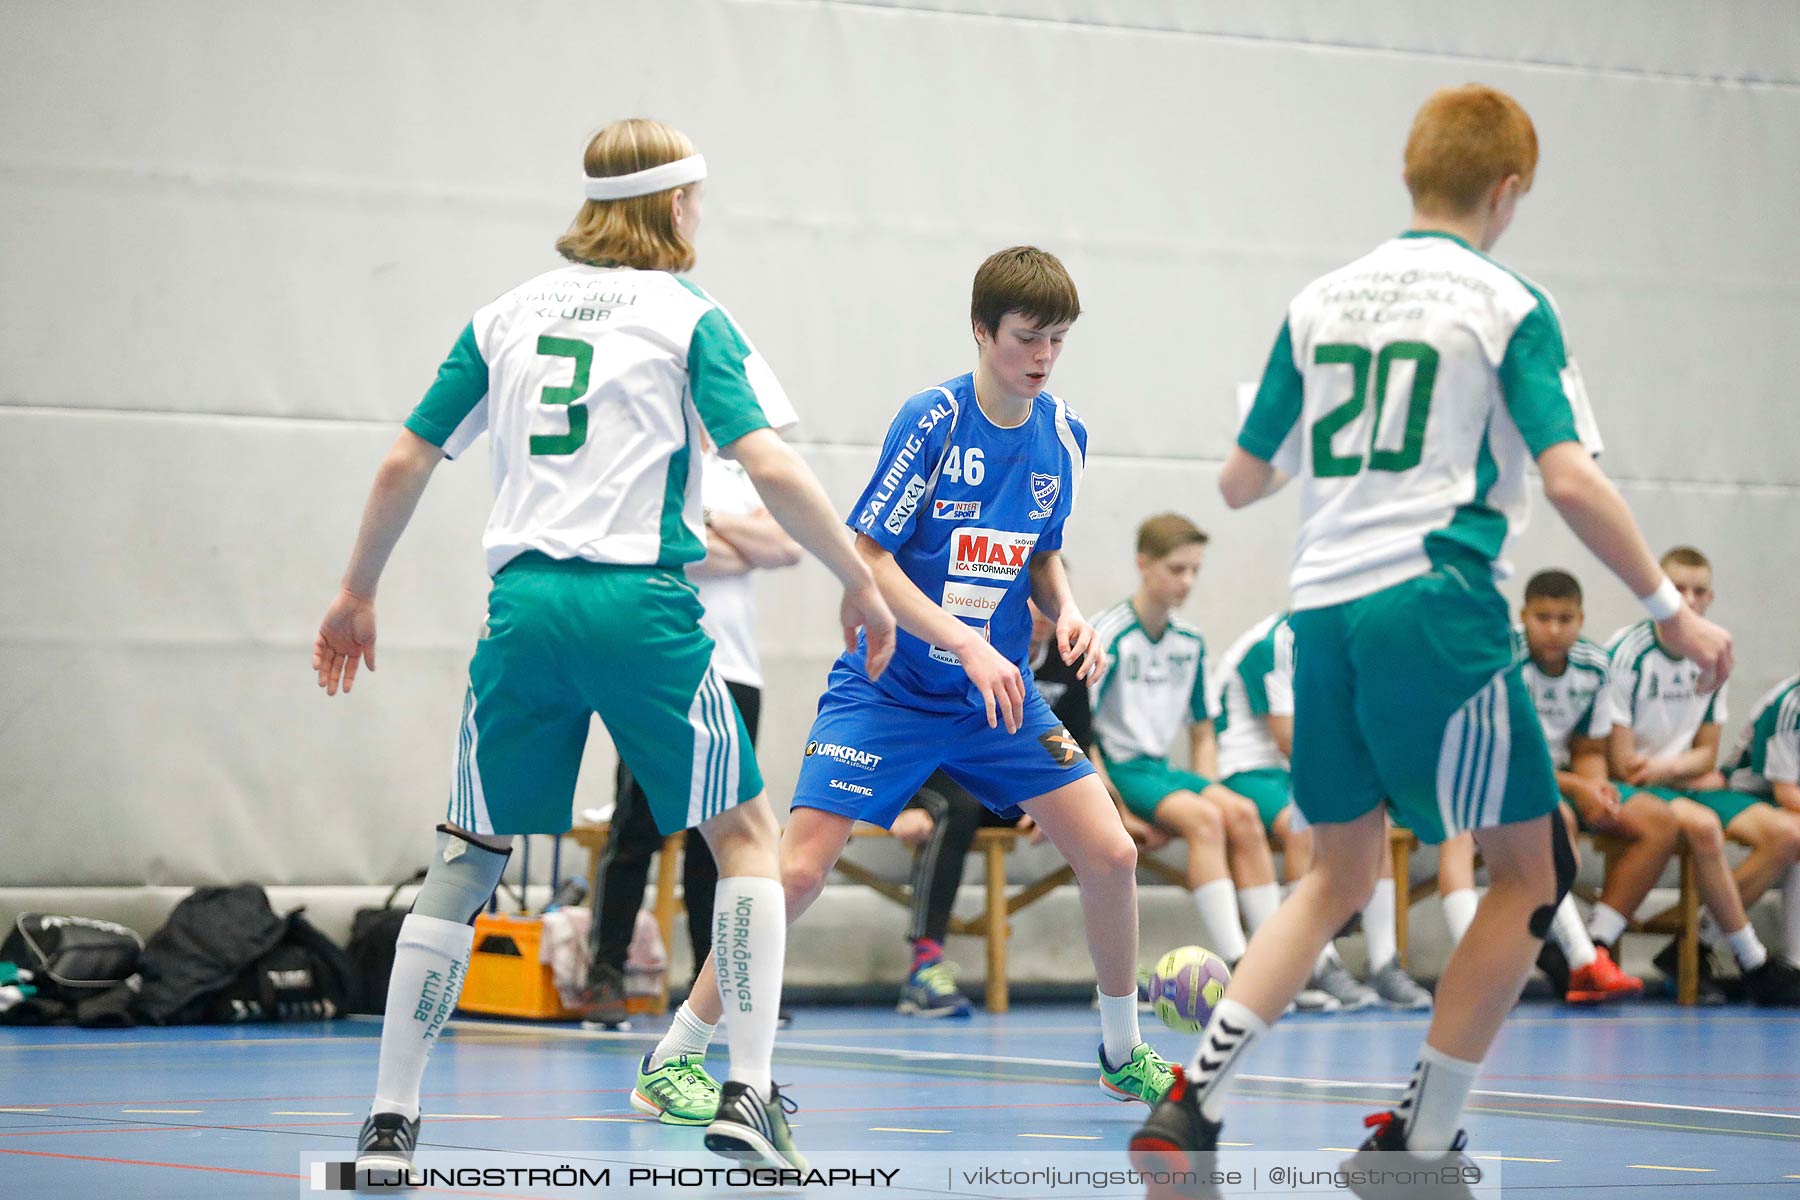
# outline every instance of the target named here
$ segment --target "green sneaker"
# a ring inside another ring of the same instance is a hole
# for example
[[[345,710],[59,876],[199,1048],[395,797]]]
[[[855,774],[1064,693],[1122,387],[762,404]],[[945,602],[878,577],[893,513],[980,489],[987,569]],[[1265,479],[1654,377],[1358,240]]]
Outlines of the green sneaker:
[[[1118,1101],[1140,1101],[1154,1107],[1175,1082],[1172,1066],[1143,1041],[1134,1046],[1130,1060],[1115,1070],[1109,1067],[1103,1046],[1099,1051],[1100,1087],[1105,1094]]]
[[[655,1070],[650,1070],[650,1057],[647,1053],[641,1064],[630,1102],[636,1110],[656,1116],[664,1124],[690,1126],[709,1125],[716,1117],[720,1096],[720,1085],[704,1068],[702,1056],[681,1055],[671,1059]]]

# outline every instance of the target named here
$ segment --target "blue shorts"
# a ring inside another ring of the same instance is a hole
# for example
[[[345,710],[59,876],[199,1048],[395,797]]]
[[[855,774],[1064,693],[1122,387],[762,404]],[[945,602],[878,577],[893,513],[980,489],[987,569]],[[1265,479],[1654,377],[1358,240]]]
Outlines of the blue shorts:
[[[858,671],[839,664],[832,669],[809,738],[791,806],[815,808],[888,827],[925,782],[939,768],[996,814],[1016,820],[1020,804],[1094,773],[1092,765],[1035,688],[1028,686],[1022,726],[1010,735],[1003,725],[990,729],[984,709],[949,713],[916,708],[897,702]]]

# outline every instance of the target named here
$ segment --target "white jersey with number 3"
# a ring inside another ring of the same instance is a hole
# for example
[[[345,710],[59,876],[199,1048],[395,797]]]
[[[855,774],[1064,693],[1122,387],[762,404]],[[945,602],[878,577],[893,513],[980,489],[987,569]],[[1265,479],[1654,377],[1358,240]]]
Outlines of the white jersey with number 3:
[[[1531,458],[1557,442],[1578,440],[1596,454],[1601,446],[1578,372],[1565,350],[1560,323],[1550,298],[1530,283],[1449,234],[1412,232],[1384,243],[1364,257],[1311,283],[1293,300],[1238,441],[1243,450],[1301,479],[1302,515],[1291,581],[1294,610],[1340,604],[1422,575],[1444,552],[1494,563],[1495,575],[1505,575],[1504,550],[1527,516],[1526,468]]]
[[[727,313],[699,288],[667,272],[569,265],[528,280],[477,312],[440,368],[437,379],[406,423],[408,429],[456,458],[483,432],[488,432],[495,501],[483,539],[490,575],[525,551],[605,563],[674,567],[702,558],[700,429],[721,447],[756,429],[794,424],[794,411],[774,376]]]

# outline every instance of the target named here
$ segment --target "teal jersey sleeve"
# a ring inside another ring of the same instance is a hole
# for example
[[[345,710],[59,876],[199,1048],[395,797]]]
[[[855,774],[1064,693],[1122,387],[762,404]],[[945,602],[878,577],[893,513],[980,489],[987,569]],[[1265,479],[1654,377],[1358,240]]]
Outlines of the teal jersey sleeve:
[[[1539,294],[1537,304],[1513,332],[1497,374],[1506,406],[1534,457],[1560,442],[1581,440],[1574,408],[1564,387],[1563,374],[1567,361],[1561,326],[1547,300]]]
[[[1271,463],[1299,420],[1303,396],[1303,379],[1295,365],[1289,323],[1284,320],[1266,366],[1252,407],[1238,436],[1237,445],[1252,456]]]
[[[754,430],[772,427],[746,369],[753,351],[727,315],[716,306],[709,309],[697,323],[690,341],[688,363],[690,393],[701,421],[717,446],[724,447]]]
[[[489,369],[480,352],[471,322],[466,325],[438,371],[436,379],[404,424],[407,429],[453,456],[458,453],[482,431],[483,421],[469,428],[471,416],[479,418],[478,408],[487,397],[489,386]]]
[[[1204,643],[1200,642],[1198,649],[1198,659],[1193,686],[1189,698],[1189,713],[1191,720],[1195,723],[1205,722],[1215,715],[1209,708],[1207,662]]]

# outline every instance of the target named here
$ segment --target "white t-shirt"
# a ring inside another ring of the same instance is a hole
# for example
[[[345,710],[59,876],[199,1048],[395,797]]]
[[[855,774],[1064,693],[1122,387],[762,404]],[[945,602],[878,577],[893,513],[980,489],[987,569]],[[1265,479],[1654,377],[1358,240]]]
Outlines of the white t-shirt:
[[[715,641],[713,664],[724,680],[761,688],[763,680],[754,638],[755,604],[752,573],[698,576],[693,579],[705,609],[701,625]],[[709,451],[703,460],[702,493],[704,506],[717,512],[746,516],[764,507],[752,481],[740,464]]]
[[[1759,701],[1751,721],[1741,732],[1722,760],[1732,789],[1764,796],[1771,795],[1774,781],[1800,785],[1800,675],[1793,675],[1775,685]]]
[[[1616,631],[1608,640],[1609,672],[1604,702],[1612,725],[1632,728],[1635,751],[1650,758],[1667,758],[1690,750],[1702,725],[1711,723],[1724,724],[1728,718],[1725,685],[1709,696],[1698,691],[1699,666],[1690,660],[1671,656],[1657,640],[1653,622],[1648,619]]]
[[[1159,639],[1151,639],[1141,625],[1129,598],[1103,613],[1093,624],[1107,653],[1107,670],[1090,686],[1096,742],[1108,761],[1121,762],[1139,758],[1166,758],[1176,735],[1190,724],[1217,716],[1207,697],[1204,639],[1194,627],[1173,615]]]
[[[1524,660],[1521,676],[1529,690],[1556,768],[1567,769],[1571,761],[1570,740],[1572,736],[1604,740],[1608,737],[1613,723],[1604,698],[1610,662],[1603,648],[1583,637],[1571,647],[1565,668],[1559,676],[1546,675],[1529,656],[1521,631],[1516,635]]]
[[[495,499],[483,540],[490,575],[520,553],[534,550],[553,558],[674,568],[704,556],[699,463],[702,426],[720,447],[756,429],[793,424],[794,410],[773,374],[723,308],[696,286],[667,272],[568,265],[533,278],[478,311],[464,330],[405,427],[455,458],[487,431]]]
[[[1293,634],[1284,612],[1267,616],[1238,638],[1226,652],[1220,669],[1212,674],[1217,692],[1210,707],[1220,715],[1214,720],[1218,738],[1219,772],[1222,779],[1241,772],[1269,768],[1288,769],[1289,763],[1268,727],[1268,716],[1293,716]]]
[[[1383,243],[1362,258],[1311,283],[1292,302],[1237,443],[1246,452],[1300,478],[1301,520],[1291,579],[1293,610],[1330,606],[1376,592],[1426,573],[1437,553],[1451,551],[1491,561],[1496,578],[1508,573],[1504,552],[1527,518],[1526,469],[1535,455],[1560,442],[1578,440],[1595,454],[1601,446],[1578,371],[1566,353],[1560,322],[1547,294],[1447,233],[1409,233]]]

